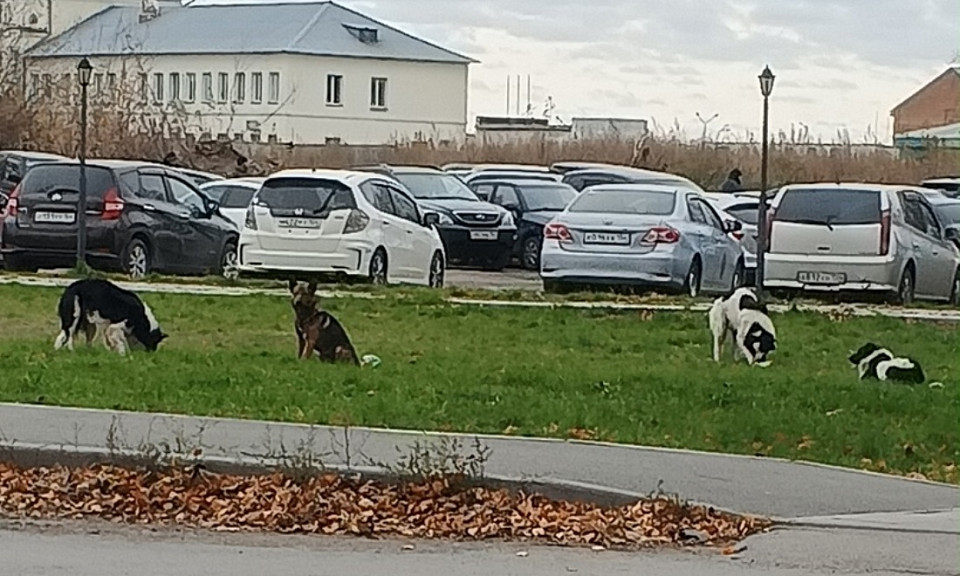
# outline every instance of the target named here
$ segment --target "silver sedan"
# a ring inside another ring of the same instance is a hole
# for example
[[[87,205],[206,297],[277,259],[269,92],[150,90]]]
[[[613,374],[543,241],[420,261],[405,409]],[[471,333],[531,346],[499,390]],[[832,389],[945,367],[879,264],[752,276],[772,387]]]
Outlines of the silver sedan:
[[[725,293],[741,286],[744,275],[744,256],[741,246],[730,234],[739,228],[739,222],[726,223],[700,193],[671,185],[623,184],[594,186],[584,191],[545,227],[540,274],[548,291],[566,284],[634,285],[646,288],[679,291],[695,297],[702,291]]]

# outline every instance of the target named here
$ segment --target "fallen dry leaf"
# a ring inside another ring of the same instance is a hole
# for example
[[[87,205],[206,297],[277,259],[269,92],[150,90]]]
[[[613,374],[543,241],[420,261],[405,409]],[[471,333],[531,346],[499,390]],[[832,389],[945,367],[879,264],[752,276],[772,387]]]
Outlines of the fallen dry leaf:
[[[464,540],[510,540],[590,547],[595,550],[663,545],[692,545],[682,534],[695,530],[704,535],[706,545],[727,545],[770,527],[768,520],[719,512],[713,509],[656,497],[620,507],[600,507],[584,503],[552,500],[539,495],[476,487],[456,489],[448,479],[439,478],[419,483],[391,484],[330,473],[301,480],[277,473],[259,476],[209,474],[197,481],[191,468],[160,471],[134,470],[108,466],[80,468],[22,468],[0,463],[0,513],[10,516],[38,518],[96,518],[134,524],[165,524],[190,526],[225,532],[256,530],[284,533],[353,535],[374,538],[386,536]]]

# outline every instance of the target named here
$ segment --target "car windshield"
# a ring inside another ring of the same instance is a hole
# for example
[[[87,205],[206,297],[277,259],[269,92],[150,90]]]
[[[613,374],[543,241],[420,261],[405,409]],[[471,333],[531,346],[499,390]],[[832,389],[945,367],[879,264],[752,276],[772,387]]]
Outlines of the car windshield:
[[[394,178],[400,182],[418,199],[432,200],[443,199],[456,199],[472,201],[479,201],[476,195],[456,176],[444,173],[408,173],[406,174],[395,174]]]
[[[881,215],[880,192],[873,190],[847,189],[794,189],[785,192],[775,213],[774,220],[779,221],[806,224],[820,224],[828,226],[839,225],[854,225],[875,224],[880,222]]]
[[[355,208],[356,204],[351,191],[347,186],[337,181],[314,178],[281,177],[270,179],[265,182],[258,195],[258,203],[274,210],[287,211],[301,209],[307,214],[318,214],[322,212],[346,208]]]
[[[599,188],[594,188],[581,193],[568,208],[568,212],[587,213],[600,213],[654,215],[669,215],[673,213],[676,200],[676,193],[672,191],[632,190],[615,190]]]
[[[528,186],[520,188],[529,211],[562,211],[571,200],[576,197],[576,192],[572,189],[566,186]]]
[[[742,222],[756,227],[759,217],[758,212],[758,205],[746,204],[742,204],[727,208],[724,210]]]
[[[945,225],[949,226],[952,225],[960,224],[960,203],[952,203],[948,204],[934,205],[938,215]]]

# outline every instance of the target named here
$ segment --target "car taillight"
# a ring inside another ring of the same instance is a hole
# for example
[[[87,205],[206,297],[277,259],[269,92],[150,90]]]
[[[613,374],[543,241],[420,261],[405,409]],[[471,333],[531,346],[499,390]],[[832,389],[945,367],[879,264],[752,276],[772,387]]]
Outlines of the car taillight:
[[[347,219],[343,232],[344,234],[359,232],[363,230],[368,226],[370,219],[366,213],[358,209],[352,209]]]
[[[258,230],[254,209],[254,205],[251,203],[248,207],[245,213],[245,217],[244,224],[245,228],[253,230]]]
[[[888,210],[882,212],[881,219],[881,228],[880,247],[879,251],[880,255],[887,255],[889,252],[891,228],[891,220],[890,211]]]
[[[124,202],[119,196],[116,188],[111,188],[105,192],[103,200],[104,202],[101,217],[102,220],[113,220],[118,219],[121,217],[124,207]]]
[[[731,231],[731,236],[738,241],[742,241],[744,237],[744,233],[741,231],[733,231],[732,233]]]
[[[573,238],[568,228],[564,224],[551,223],[546,226],[544,230],[544,237],[547,239],[552,239],[557,240],[560,242],[572,242]]]
[[[11,193],[8,199],[6,209],[6,216],[15,216],[18,210],[19,206],[20,184],[18,184]]]
[[[642,243],[653,244],[664,243],[668,244],[677,243],[680,238],[680,233],[676,229],[666,226],[657,227],[651,228],[641,240]]]

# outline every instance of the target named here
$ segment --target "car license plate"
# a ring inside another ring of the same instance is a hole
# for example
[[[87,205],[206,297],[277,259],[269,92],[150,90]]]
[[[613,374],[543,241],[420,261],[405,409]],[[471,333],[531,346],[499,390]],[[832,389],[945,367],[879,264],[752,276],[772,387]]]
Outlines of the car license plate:
[[[34,221],[38,223],[64,223],[69,224],[75,222],[75,214],[72,212],[36,212],[34,215]]]
[[[278,226],[285,228],[302,228],[313,229],[320,228],[322,220],[305,218],[288,218],[286,219],[278,219]]]
[[[626,233],[584,233],[584,243],[589,244],[627,245],[630,243],[630,234]]]
[[[807,272],[799,272],[797,276],[798,282],[806,284],[833,285],[838,285],[846,282],[846,275],[843,273]]]
[[[498,236],[498,231],[470,231],[470,240],[497,240]]]

